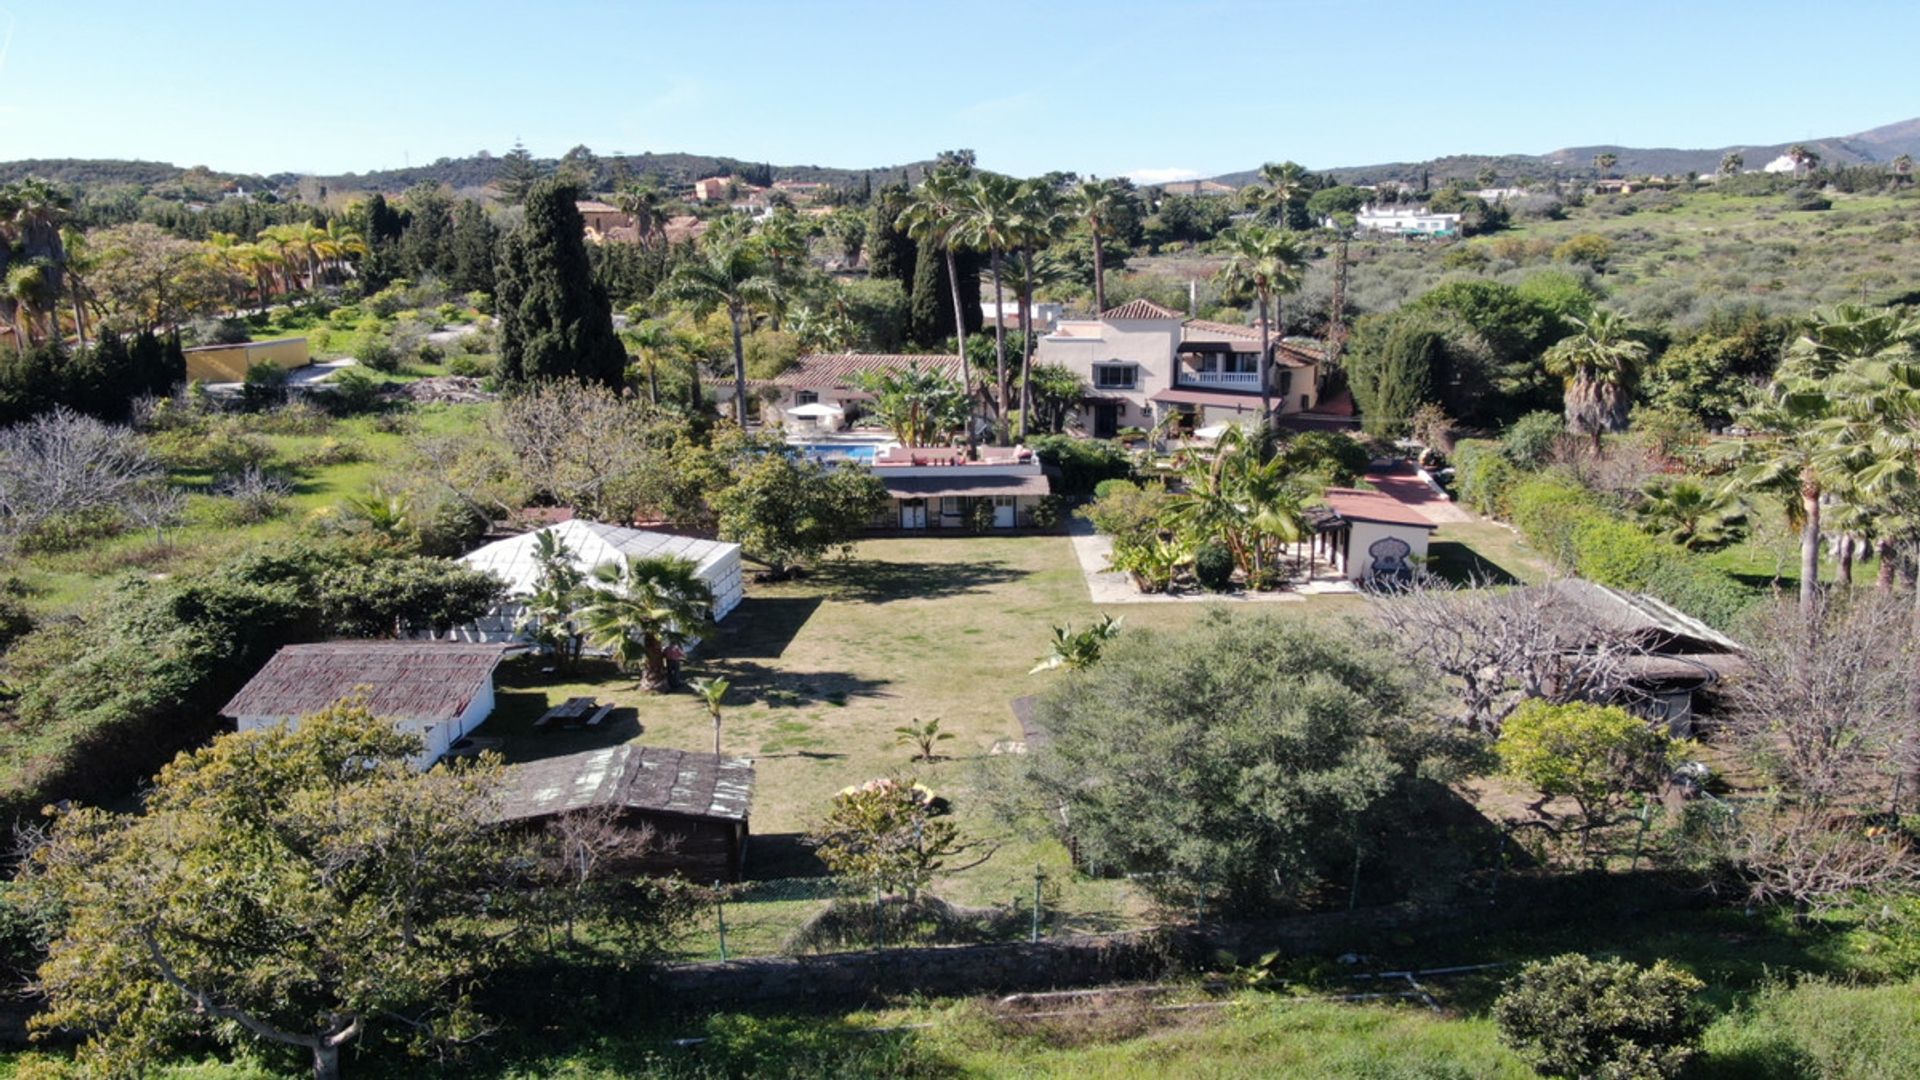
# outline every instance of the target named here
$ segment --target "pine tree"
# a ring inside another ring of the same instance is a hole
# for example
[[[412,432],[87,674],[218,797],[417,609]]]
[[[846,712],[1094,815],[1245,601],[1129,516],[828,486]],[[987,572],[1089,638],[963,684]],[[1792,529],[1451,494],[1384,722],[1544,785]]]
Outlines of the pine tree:
[[[527,192],[525,221],[506,240],[497,270],[496,309],[499,322],[500,374],[510,384],[568,377],[616,388],[623,384],[628,358],[613,329],[608,294],[593,278],[584,237],[584,222],[576,206],[577,190],[564,182],[550,180],[536,183]]]
[[[530,153],[520,141],[516,140],[514,148],[500,159],[500,165],[495,182],[502,194],[503,199],[510,204],[519,204],[525,201],[533,185],[541,179],[542,172]]]
[[[431,275],[444,278],[452,273],[454,264],[453,241],[453,201],[439,185],[422,183],[408,190],[406,197],[408,212],[406,227],[398,246],[403,274],[415,280]]]

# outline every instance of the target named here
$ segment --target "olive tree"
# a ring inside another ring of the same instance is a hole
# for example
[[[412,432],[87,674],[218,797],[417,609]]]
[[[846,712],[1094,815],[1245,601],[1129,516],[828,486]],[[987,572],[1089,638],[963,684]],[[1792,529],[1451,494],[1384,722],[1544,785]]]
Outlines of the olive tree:
[[[1428,711],[1417,679],[1379,637],[1355,624],[1310,627],[1268,616],[1240,619],[1219,616],[1179,635],[1141,629],[1107,644],[1101,663],[1068,673],[1040,699],[1035,718],[1051,739],[1033,748],[1021,767],[1030,803],[1062,818],[1087,863],[1149,875],[1142,881],[1168,901],[1216,900],[1247,909],[1295,900],[1349,868],[1357,844],[1394,828],[1393,814],[1422,759],[1445,763],[1450,745],[1424,719]]]
[[[390,1037],[418,1050],[474,1037],[485,1029],[470,996],[502,949],[503,935],[486,920],[516,865],[486,820],[492,767],[418,774],[407,762],[420,742],[348,701],[287,727],[227,735],[173,762],[160,773],[141,815],[78,807],[60,812],[28,860],[24,880],[65,916],[38,976],[48,1007],[32,1021],[38,1030],[80,1032],[82,1061],[113,1076],[139,1073],[189,1034],[291,1047],[309,1055],[316,1078],[338,1076],[343,1048],[366,1037]]]

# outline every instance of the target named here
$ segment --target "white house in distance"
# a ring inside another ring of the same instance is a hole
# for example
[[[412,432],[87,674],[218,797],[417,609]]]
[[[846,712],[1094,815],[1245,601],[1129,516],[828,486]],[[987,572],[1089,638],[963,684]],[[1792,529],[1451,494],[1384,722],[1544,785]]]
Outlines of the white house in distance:
[[[220,712],[244,732],[294,723],[356,693],[364,695],[370,712],[419,737],[425,749],[412,760],[416,768],[428,768],[488,717],[495,706],[493,672],[508,649],[503,645],[417,641],[356,641],[286,646],[279,650]]]
[[[1417,510],[1386,493],[1346,488],[1327,488],[1322,499],[1324,506],[1315,513],[1314,552],[1328,559],[1351,582],[1405,577],[1427,556],[1431,534],[1438,526]]]
[[[737,607],[745,594],[740,545],[593,522],[570,520],[491,543],[463,556],[460,561],[468,567],[492,573],[507,583],[506,600],[474,623],[452,628],[442,640],[511,644],[524,643],[517,626],[524,608],[518,599],[537,591],[539,583],[538,545],[541,534],[551,534],[573,553],[575,565],[589,574],[600,565],[624,563],[629,557],[673,556],[695,562],[698,575],[713,593],[712,617],[717,623]]]
[[[1063,319],[1054,331],[1038,340],[1035,363],[1056,364],[1077,372],[1092,386],[1084,408],[1084,428],[1092,437],[1109,438],[1126,426],[1151,430],[1174,413],[1177,425],[1187,430],[1223,422],[1249,422],[1260,415],[1259,330],[1255,327],[1191,319],[1145,299],[1135,299],[1090,319]],[[1273,341],[1271,401],[1281,416],[1313,413],[1319,399],[1319,368],[1325,357],[1317,343],[1298,338]]]
[[[1463,215],[1455,213],[1435,213],[1424,207],[1383,206],[1366,205],[1356,214],[1356,225],[1361,230],[1407,236],[1451,236],[1460,233]]]

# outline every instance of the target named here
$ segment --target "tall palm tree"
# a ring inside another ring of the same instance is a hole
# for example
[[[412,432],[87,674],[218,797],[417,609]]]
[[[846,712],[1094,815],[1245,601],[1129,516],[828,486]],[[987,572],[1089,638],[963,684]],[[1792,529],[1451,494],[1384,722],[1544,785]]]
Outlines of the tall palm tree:
[[[707,231],[697,257],[680,262],[663,287],[668,297],[688,303],[701,315],[717,310],[725,310],[731,326],[735,389],[735,422],[744,428],[747,420],[747,395],[743,340],[743,332],[755,306],[770,307],[778,303],[783,290],[768,271],[760,246],[736,228],[716,227]]]
[[[1596,169],[1601,173],[1603,177],[1608,175],[1618,162],[1617,154],[1610,152],[1603,152],[1595,155],[1593,161]]]
[[[646,319],[626,331],[627,341],[638,350],[637,355],[647,378],[649,404],[657,407],[659,403],[659,372],[675,349],[676,339],[670,328],[658,320]]]
[[[1062,275],[1057,263],[1038,255],[1064,231],[1065,217],[1061,211],[1059,193],[1055,186],[1043,180],[1028,180],[1021,183],[1016,194],[1018,213],[1014,236],[1019,255],[1018,278],[1013,285],[1023,307],[1020,420],[1019,440],[1025,442],[1032,408],[1032,363],[1036,338],[1033,327],[1027,323],[1034,308],[1035,292],[1045,285],[1058,281]]]
[[[1718,168],[1719,175],[1723,177],[1732,176],[1739,173],[1744,167],[1745,161],[1744,157],[1739,151],[1728,151],[1723,156]]]
[[[338,218],[331,218],[313,241],[312,248],[321,259],[323,269],[330,267],[344,275],[347,259],[351,257],[366,258],[370,253],[370,249],[363,237]]]
[[[1096,314],[1107,309],[1104,287],[1104,240],[1115,232],[1115,218],[1127,200],[1128,191],[1119,181],[1094,177],[1082,183],[1071,192],[1068,202],[1072,215],[1087,224],[1092,240],[1094,259],[1094,285]]]
[[[631,557],[624,563],[606,563],[595,568],[586,603],[579,611],[580,623],[590,644],[608,649],[622,668],[641,667],[641,687],[654,693],[671,688],[677,654],[699,639],[711,626],[712,591],[698,575],[696,563],[683,558],[664,557]]]
[[[1259,170],[1261,185],[1243,189],[1242,198],[1250,208],[1274,217],[1281,228],[1289,228],[1287,209],[1305,197],[1310,187],[1311,175],[1303,166],[1291,161],[1280,163],[1264,163]]]
[[[1273,344],[1269,317],[1275,296],[1283,296],[1297,290],[1301,285],[1307,260],[1303,246],[1293,234],[1265,225],[1249,224],[1235,228],[1228,236],[1228,260],[1217,276],[1224,286],[1236,289],[1252,289],[1258,300],[1258,319],[1261,341],[1258,369],[1263,423],[1272,427],[1277,421],[1272,402],[1272,372]]]
[[[1011,261],[1003,271],[1008,286],[1019,299],[1024,311],[1031,313],[1034,309],[1036,292],[1067,279],[1067,270],[1050,254],[1041,254],[1036,258],[1031,251],[1024,251],[1018,260]],[[1021,418],[1015,442],[1024,443],[1031,426],[1031,417],[1034,407],[1032,386],[1035,375],[1033,360],[1039,334],[1036,328],[1026,324],[1023,317],[1019,379],[1019,407]]]
[[[956,166],[944,166],[928,173],[919,187],[914,189],[897,222],[918,244],[936,246],[944,256],[954,310],[957,348],[969,398],[974,398],[971,365],[967,363],[965,315],[958,273],[956,251],[966,246],[967,206],[970,170]],[[971,450],[975,440],[974,425],[969,421],[965,437]]]
[[[1596,454],[1601,448],[1601,434],[1626,428],[1632,388],[1648,352],[1646,344],[1634,336],[1635,328],[1623,317],[1601,308],[1585,320],[1569,317],[1577,331],[1548,348],[1542,358],[1547,371],[1563,379],[1565,412],[1569,433],[1591,435]]]
[[[665,234],[665,194],[651,182],[636,182],[623,185],[614,197],[615,206],[634,219],[636,240],[643,247],[655,247]]]
[[[1018,242],[1021,225],[1019,184],[1011,178],[996,174],[983,173],[977,175],[967,187],[963,202],[965,217],[962,233],[969,245],[988,251],[996,315],[995,323],[996,433],[998,442],[1005,446],[1010,440],[1010,390],[1006,352],[1003,256]],[[1026,309],[1022,309],[1024,330]]]

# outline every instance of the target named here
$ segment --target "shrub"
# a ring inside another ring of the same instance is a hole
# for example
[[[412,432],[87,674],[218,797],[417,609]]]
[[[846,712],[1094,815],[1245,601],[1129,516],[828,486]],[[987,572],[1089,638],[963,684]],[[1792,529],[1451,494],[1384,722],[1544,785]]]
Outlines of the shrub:
[[[1461,502],[1476,513],[1504,517],[1510,512],[1507,496],[1522,475],[1498,445],[1479,441],[1460,444],[1455,453],[1455,492]]]
[[[1039,529],[1053,529],[1059,526],[1065,517],[1065,501],[1062,496],[1049,494],[1043,497],[1035,504],[1030,513],[1032,525]]]
[[[1042,462],[1059,471],[1054,487],[1056,493],[1081,496],[1091,494],[1101,480],[1112,478],[1131,478],[1132,466],[1125,450],[1109,441],[1081,439],[1064,435],[1047,435],[1031,439],[1032,449]]]
[[[397,372],[400,368],[402,360],[391,339],[384,334],[374,333],[363,338],[354,354],[356,361],[375,371],[386,373]]]
[[[1599,1077],[1614,1080],[1662,1080],[1676,1075],[1693,1054],[1706,1018],[1692,997],[1704,984],[1663,960],[1644,968],[1622,960],[1595,960],[1574,953],[1528,964],[1496,1000],[1493,1011],[1504,1041],[1522,1055],[1540,1074],[1551,1077]]]
[[[1107,480],[1098,485],[1102,495],[1082,509],[1079,514],[1092,524],[1097,531],[1115,539],[1116,543],[1129,543],[1145,539],[1158,531],[1160,515],[1166,501],[1166,493],[1163,485],[1155,481],[1143,487],[1128,480]]]
[[[1592,233],[1581,233],[1571,237],[1554,249],[1554,258],[1559,261],[1585,265],[1598,269],[1603,267],[1612,254],[1612,243],[1604,236]]]
[[[263,360],[249,366],[245,374],[240,401],[242,408],[251,411],[259,411],[284,404],[287,394],[288,372],[273,362]]]
[[[1690,558],[1666,558],[1650,572],[1643,585],[1644,591],[1718,628],[1732,627],[1761,598],[1758,592],[1725,572]]]
[[[486,378],[495,374],[497,369],[497,360],[493,356],[462,353],[453,355],[446,362],[448,373],[452,375],[473,378]]]
[[[364,372],[354,369],[347,369],[334,376],[328,384],[332,390],[322,398],[330,411],[340,416],[350,416],[374,411],[382,405],[381,384]]]
[[[991,499],[977,498],[967,506],[966,521],[970,530],[976,533],[988,533],[994,529],[995,510]]]
[[[1193,560],[1193,572],[1196,580],[1204,589],[1214,592],[1223,592],[1230,588],[1235,567],[1233,555],[1226,545],[1218,541],[1211,541],[1198,548]]]
[[[1541,468],[1550,462],[1561,439],[1566,433],[1565,421],[1559,414],[1543,411],[1536,411],[1522,416],[1512,424],[1502,438],[1502,449],[1510,461],[1520,468],[1529,470]]]

